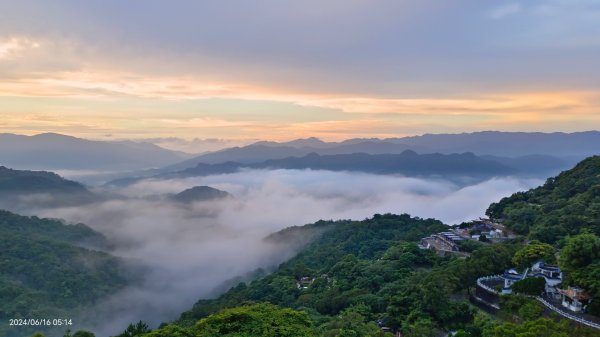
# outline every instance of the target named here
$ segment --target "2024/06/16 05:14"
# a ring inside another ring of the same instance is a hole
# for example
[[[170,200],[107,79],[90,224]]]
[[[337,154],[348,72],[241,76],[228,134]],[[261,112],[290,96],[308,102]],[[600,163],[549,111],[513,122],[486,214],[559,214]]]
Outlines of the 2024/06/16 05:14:
[[[69,326],[73,324],[71,318],[63,319],[38,319],[30,318],[28,319],[9,319],[9,325],[12,326]]]

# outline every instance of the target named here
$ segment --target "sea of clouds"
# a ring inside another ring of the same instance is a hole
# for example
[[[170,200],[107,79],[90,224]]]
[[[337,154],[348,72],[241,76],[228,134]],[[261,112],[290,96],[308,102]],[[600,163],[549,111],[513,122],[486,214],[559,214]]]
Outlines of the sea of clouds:
[[[123,330],[127,324],[141,319],[155,326],[161,322],[176,319],[181,312],[190,308],[197,299],[216,296],[223,282],[239,276],[243,276],[259,268],[271,268],[291,257],[296,252],[292,247],[270,243],[263,240],[267,235],[290,226],[311,223],[321,219],[364,219],[376,213],[406,213],[424,218],[437,218],[450,225],[482,216],[489,204],[509,194],[541,184],[539,179],[497,178],[465,186],[441,179],[430,179],[356,173],[302,170],[246,170],[238,173],[172,180],[143,180],[133,185],[121,188],[101,189],[95,192],[120,196],[83,206],[41,209],[34,210],[37,215],[64,219],[69,222],[82,222],[107,236],[117,246],[112,253],[144,266],[147,271],[143,276],[143,282],[130,287],[101,303],[90,311],[92,318],[86,324],[102,335],[113,334]],[[214,201],[183,204],[170,201],[162,196],[204,184],[228,192],[234,197]]]

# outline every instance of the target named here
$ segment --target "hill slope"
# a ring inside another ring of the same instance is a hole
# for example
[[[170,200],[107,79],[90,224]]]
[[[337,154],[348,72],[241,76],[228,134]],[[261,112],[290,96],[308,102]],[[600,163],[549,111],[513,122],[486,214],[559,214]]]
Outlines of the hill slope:
[[[231,196],[230,194],[224,191],[207,186],[195,186],[178,193],[170,196],[170,200],[171,199],[178,202],[187,203],[202,201],[206,201],[225,198]]]
[[[65,205],[76,205],[96,200],[99,198],[88,190],[81,184],[77,182],[65,179],[54,173],[43,171],[37,171],[15,170],[0,166],[0,207],[12,208],[20,204],[24,203],[30,206],[40,203],[46,206]]]
[[[52,172],[40,171],[15,170],[0,165],[0,193],[4,194],[25,193],[89,193],[85,187],[79,183],[65,179]]]
[[[279,266],[274,273],[249,283],[240,283],[218,298],[198,301],[190,311],[183,313],[178,321],[152,333],[147,336],[168,336],[168,332],[181,331],[190,336],[205,336],[206,331],[198,331],[204,318],[211,320],[232,308],[259,302],[267,302],[308,312],[313,323],[313,330],[310,336],[340,336],[346,334],[354,336],[392,336],[383,332],[376,322],[405,333],[420,330],[425,331],[421,336],[438,336],[443,329],[463,327],[473,324],[473,312],[463,298],[451,299],[453,292],[462,291],[474,283],[476,277],[498,272],[509,266],[514,249],[508,245],[479,247],[469,260],[440,258],[428,250],[419,249],[415,243],[424,236],[447,229],[441,222],[431,219],[413,218],[405,214],[397,215],[385,214],[361,221],[320,221],[314,224],[291,228],[271,236],[269,240],[294,240],[304,232],[320,233],[295,257]],[[224,328],[239,321],[233,318],[218,326]]]
[[[582,161],[570,170],[563,172],[554,178],[549,178],[544,185],[524,192],[518,192],[491,205],[486,212],[491,218],[504,219],[505,224],[520,234],[527,235],[532,239],[537,239],[544,242],[553,243],[568,235],[577,234],[587,229],[600,236],[600,156],[593,156]]]
[[[201,300],[188,312],[182,314],[180,324],[186,325],[221,309],[242,304],[248,301],[264,301],[288,307],[310,307],[320,315],[336,315],[346,308],[361,303],[371,307],[382,316],[385,312],[385,306],[381,301],[385,301],[386,284],[395,280],[406,282],[413,268],[431,266],[433,257],[429,251],[423,251],[406,241],[416,241],[422,237],[447,228],[440,222],[432,219],[424,220],[404,215],[389,215],[380,215],[361,221],[321,221],[311,225],[286,230],[275,236],[279,239],[288,235],[298,235],[298,231],[310,231],[319,230],[322,234],[316,238],[295,257],[282,265],[272,274],[247,285],[241,284],[215,300]]]
[[[76,318],[78,311],[90,306],[105,297],[114,293],[125,286],[131,279],[126,272],[122,261],[102,251],[88,249],[83,247],[105,248],[109,245],[103,236],[82,224],[74,225],[67,225],[55,220],[21,216],[5,211],[0,211],[0,320],[7,323],[9,319],[20,318]],[[0,335],[20,337],[42,327],[12,327],[2,323],[0,327]]]

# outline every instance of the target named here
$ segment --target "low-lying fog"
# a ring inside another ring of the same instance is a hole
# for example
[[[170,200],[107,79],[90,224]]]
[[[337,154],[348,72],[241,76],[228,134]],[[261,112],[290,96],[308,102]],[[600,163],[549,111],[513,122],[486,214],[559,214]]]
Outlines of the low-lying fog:
[[[145,276],[144,284],[127,290],[93,309],[97,321],[95,330],[103,335],[120,332],[128,323],[142,319],[154,325],[177,318],[181,312],[190,308],[198,298],[215,296],[215,289],[228,279],[251,272],[257,268],[273,266],[292,256],[294,252],[281,246],[270,245],[262,241],[266,235],[289,226],[310,223],[320,219],[363,219],[377,213],[408,213],[415,216],[437,218],[450,225],[481,216],[490,203],[514,192],[538,185],[542,181],[513,178],[494,179],[462,188],[448,181],[338,172],[286,170],[262,171],[252,170],[232,174],[163,181],[144,181],[128,187],[111,191],[129,197],[80,207],[38,210],[37,215],[65,219],[70,222],[83,222],[103,233],[117,245],[115,254],[135,259],[150,267],[151,272]],[[208,202],[199,202],[188,206],[148,197],[168,193],[177,193],[196,185],[206,185],[229,192],[234,198]]]

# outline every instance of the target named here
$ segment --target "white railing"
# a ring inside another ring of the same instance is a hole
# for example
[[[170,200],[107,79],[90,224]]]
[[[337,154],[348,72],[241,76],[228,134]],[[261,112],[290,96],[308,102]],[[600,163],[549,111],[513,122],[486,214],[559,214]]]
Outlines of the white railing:
[[[600,329],[600,324],[585,319],[566,312],[555,306],[541,297],[535,296],[536,299],[543,304],[548,308],[553,311],[566,318],[577,322],[596,329]],[[493,275],[491,276],[487,276],[481,277],[477,279],[477,285],[483,289],[495,294],[499,294],[498,291],[484,284],[482,281],[489,280],[500,280],[502,279],[500,275]],[[529,297],[534,297],[532,296],[526,296]]]
[[[491,276],[486,276],[478,278],[476,282],[477,282],[477,285],[486,290],[495,294],[499,294],[500,293],[496,290],[484,284],[482,281],[487,280],[501,280],[501,276],[499,275],[493,275]]]
[[[536,299],[547,307],[553,311],[566,318],[580,323],[593,328],[600,329],[600,324],[591,321],[585,320],[585,319],[568,313],[558,308],[551,303],[542,298],[538,296],[537,295]]]
[[[566,318],[571,320],[588,326],[596,329],[600,329],[600,324],[584,319],[584,318],[573,315],[558,308],[551,303],[540,297],[536,295],[535,299],[539,301],[543,304],[549,309]],[[499,275],[492,275],[490,276],[484,276],[477,279],[477,285],[483,289],[495,294],[500,294],[497,290],[489,286],[485,285],[482,281],[493,280],[500,280],[503,278]]]

